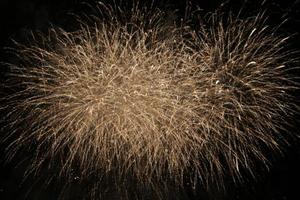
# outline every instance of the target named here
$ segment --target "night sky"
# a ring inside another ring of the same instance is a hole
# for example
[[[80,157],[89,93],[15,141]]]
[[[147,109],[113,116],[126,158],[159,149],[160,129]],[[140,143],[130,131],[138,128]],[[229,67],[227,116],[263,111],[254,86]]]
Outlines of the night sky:
[[[25,42],[31,30],[44,32],[51,26],[57,26],[71,31],[76,29],[76,24],[70,13],[74,13],[79,15],[84,13],[89,14],[92,12],[83,4],[81,0],[0,0],[0,61],[11,61],[11,55],[6,53],[5,48],[12,45],[12,39]],[[269,170],[261,169],[257,169],[257,176],[255,180],[249,177],[241,184],[235,185],[228,180],[228,188],[226,192],[217,191],[212,188],[210,192],[199,191],[195,196],[188,189],[182,199],[224,199],[232,200],[236,199],[247,200],[291,200],[298,199],[300,188],[300,150],[299,143],[291,138],[290,145],[285,148],[285,152],[281,155],[270,156],[272,164]],[[42,182],[43,178],[37,179],[30,177],[23,182],[24,171],[26,166],[26,160],[24,159],[31,151],[27,152],[8,163],[4,164],[5,144],[0,144],[0,200],[20,200],[24,199],[35,200],[53,200],[58,198],[63,183],[59,181],[44,188]],[[243,5],[242,1],[234,0],[225,5],[235,12],[245,4],[246,9],[245,16],[250,16],[265,8],[269,17],[268,24],[276,26],[284,19],[288,19],[287,23],[280,28],[279,32],[285,35],[294,34],[290,48],[300,50],[300,39],[298,29],[300,26],[300,0],[272,0],[266,2],[264,7],[260,5],[262,1],[253,1],[249,0]],[[218,0],[200,1],[193,0],[192,2],[200,7],[205,12],[213,11],[220,6],[223,1]],[[81,185],[74,181],[74,185],[66,189],[67,199],[82,199],[83,190]],[[178,15],[183,15],[185,5],[185,1],[175,1],[168,0],[169,9],[179,9]],[[295,117],[295,121],[290,123],[296,124],[295,128],[289,131],[295,135],[299,133],[299,117]],[[0,77],[4,80],[5,68],[1,65]],[[52,172],[46,170],[42,173],[49,175]],[[294,94],[299,98],[300,94]]]

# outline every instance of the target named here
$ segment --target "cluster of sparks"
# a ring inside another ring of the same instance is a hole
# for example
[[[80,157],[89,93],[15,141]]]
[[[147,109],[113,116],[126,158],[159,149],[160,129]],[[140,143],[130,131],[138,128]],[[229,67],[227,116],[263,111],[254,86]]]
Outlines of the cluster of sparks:
[[[76,165],[80,170],[80,178],[99,173],[103,175],[112,173],[119,177],[133,176],[139,183],[150,185],[172,179],[177,185],[182,185],[186,178],[193,186],[199,181],[205,184],[214,179],[221,185],[225,170],[234,178],[239,178],[241,169],[252,170],[254,160],[267,162],[262,148],[278,150],[288,117],[293,107],[288,92],[295,87],[287,72],[292,61],[291,53],[284,50],[287,38],[275,36],[270,28],[265,25],[263,15],[245,19],[235,19],[231,17],[225,20],[217,14],[211,16],[210,26],[204,26],[199,22],[196,29],[189,25],[164,24],[163,12],[156,10],[147,14],[137,9],[125,23],[115,18],[103,21],[97,20],[96,25],[90,26],[82,24],[80,30],[71,33],[60,29],[50,30],[49,34],[33,41],[31,46],[20,46],[17,53],[22,61],[17,65],[10,64],[12,80],[19,84],[17,93],[5,97],[6,105],[2,110],[8,110],[5,120],[10,131],[6,138],[16,138],[8,148],[8,155],[12,156],[25,146],[36,145],[32,168],[37,169],[50,160],[60,160],[60,174],[68,174]],[[111,8],[109,14],[114,14]]]

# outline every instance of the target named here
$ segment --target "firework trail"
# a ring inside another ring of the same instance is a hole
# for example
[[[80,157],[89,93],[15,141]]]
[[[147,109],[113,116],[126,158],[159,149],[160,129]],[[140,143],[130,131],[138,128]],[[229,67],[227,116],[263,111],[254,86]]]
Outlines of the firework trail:
[[[18,91],[1,99],[7,103],[1,109],[7,113],[3,120],[8,124],[5,128],[9,131],[4,140],[14,139],[7,148],[7,157],[12,158],[22,149],[33,146],[35,150],[29,171],[37,173],[44,165],[58,167],[61,176],[68,176],[74,168],[78,169],[80,180],[93,176],[99,176],[99,186],[103,177],[115,177],[116,188],[129,176],[140,185],[157,189],[158,184],[171,182],[180,187],[187,181],[194,187],[199,181],[202,186],[208,187],[211,180],[221,186],[226,173],[231,175],[233,179],[241,179],[241,170],[252,171],[256,160],[268,165],[264,149],[279,150],[290,116],[296,111],[290,91],[296,88],[293,77],[288,73],[296,58],[292,53],[284,49],[288,38],[277,36],[265,23],[265,17],[261,14],[253,18],[237,19],[230,17],[226,19],[219,14],[213,14],[207,24],[201,21],[193,22],[196,26],[189,25],[188,20],[178,25],[164,21],[164,13],[156,9],[143,10],[137,7],[125,21],[120,16],[124,13],[102,4],[102,13],[108,17],[104,20],[92,18],[97,22],[91,26],[81,22],[81,28],[75,32],[67,32],[61,29],[51,29],[48,35],[35,35],[30,47],[18,44],[16,54],[20,59],[18,64],[10,64],[10,83],[7,87]]]

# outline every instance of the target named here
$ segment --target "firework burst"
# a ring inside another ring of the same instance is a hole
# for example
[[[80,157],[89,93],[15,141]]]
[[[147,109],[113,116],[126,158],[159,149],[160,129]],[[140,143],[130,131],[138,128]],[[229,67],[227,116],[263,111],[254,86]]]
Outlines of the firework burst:
[[[234,179],[239,178],[241,169],[252,170],[257,160],[266,164],[265,150],[279,150],[289,117],[295,110],[289,92],[296,87],[288,72],[290,66],[294,61],[292,53],[285,50],[285,44],[288,38],[277,36],[265,24],[264,14],[242,20],[229,17],[226,21],[218,13],[212,16],[207,27],[201,22],[193,22],[196,26],[169,24],[162,20],[164,14],[159,10],[148,12],[136,9],[125,22],[118,18],[115,10],[104,6],[109,19],[105,20],[96,19],[96,25],[90,26],[82,23],[79,31],[69,33],[61,29],[51,29],[48,35],[35,35],[31,46],[19,46],[16,54],[21,58],[17,65],[10,64],[10,78],[14,84],[7,87],[12,88],[18,83],[18,92],[4,97],[5,105],[2,109],[7,112],[5,119],[9,131],[5,138],[14,138],[8,148],[8,157],[13,158],[16,153],[29,146],[36,146],[29,171],[37,172],[44,165],[59,167],[60,175],[68,176],[75,167],[81,180],[95,175],[100,178],[95,182],[101,185],[102,177],[114,176],[116,187],[130,176],[139,184],[157,189],[157,183],[166,183],[171,182],[180,187],[187,181],[194,186],[200,181],[203,186],[214,181],[222,187],[224,175],[229,173]]]

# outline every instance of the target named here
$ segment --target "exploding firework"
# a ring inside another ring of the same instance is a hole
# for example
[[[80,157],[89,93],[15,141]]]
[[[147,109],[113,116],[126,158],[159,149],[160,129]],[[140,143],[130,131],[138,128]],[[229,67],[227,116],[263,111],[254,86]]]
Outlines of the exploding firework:
[[[12,141],[8,147],[7,156],[12,158],[20,151],[30,146],[34,147],[34,154],[28,171],[37,173],[45,165],[58,167],[60,176],[68,176],[76,169],[81,180],[96,176],[96,185],[101,187],[102,180],[112,178],[116,188],[128,180],[134,181],[139,185],[152,188],[160,193],[158,184],[171,184],[182,188],[186,181],[193,187],[199,182],[203,186],[209,187],[209,183],[214,182],[222,186],[224,175],[229,174],[235,179],[241,178],[241,170],[247,170],[251,172],[256,161],[268,164],[264,149],[279,150],[289,118],[296,110],[289,92],[296,88],[293,79],[288,72],[295,61],[293,53],[285,50],[285,45],[288,38],[278,36],[266,26],[264,14],[253,18],[237,19],[229,16],[226,20],[219,14],[213,14],[207,24],[198,20],[189,26],[188,20],[179,25],[163,20],[164,13],[155,9],[147,11],[136,8],[126,20],[117,16],[125,14],[103,5],[103,12],[108,16],[106,20],[92,18],[96,25],[88,25],[81,22],[81,28],[75,32],[67,32],[61,29],[51,29],[48,35],[35,35],[30,46],[18,45],[16,53],[20,58],[19,64],[10,64],[10,79],[13,84],[6,86],[18,92],[4,97],[5,105],[2,109],[7,112],[5,119],[9,131],[5,138]]]

